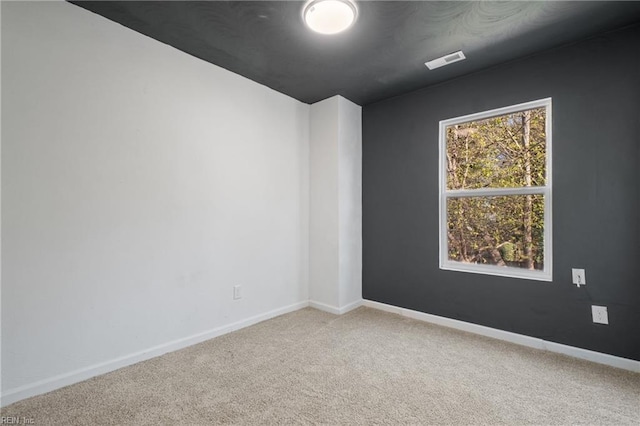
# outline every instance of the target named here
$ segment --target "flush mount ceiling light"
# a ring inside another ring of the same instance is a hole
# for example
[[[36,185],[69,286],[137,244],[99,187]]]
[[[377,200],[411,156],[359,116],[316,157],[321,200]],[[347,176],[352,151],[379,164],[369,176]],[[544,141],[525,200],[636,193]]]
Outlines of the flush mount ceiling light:
[[[305,4],[302,14],[303,19],[309,28],[314,31],[323,34],[336,34],[346,30],[353,25],[357,16],[357,8],[354,2],[350,0],[312,0]]]

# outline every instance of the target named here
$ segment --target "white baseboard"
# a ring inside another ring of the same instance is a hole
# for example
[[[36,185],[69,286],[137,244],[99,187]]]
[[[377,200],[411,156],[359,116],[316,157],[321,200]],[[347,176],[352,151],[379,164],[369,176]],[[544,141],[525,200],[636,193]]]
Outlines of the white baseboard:
[[[636,372],[640,372],[640,361],[633,360],[575,347],[547,341],[541,339],[479,325],[462,321],[416,311],[365,299],[362,303],[363,306],[401,315],[410,318],[476,334],[501,340],[525,346],[562,354],[602,364]]]
[[[310,300],[309,302],[309,306],[319,310],[337,315],[341,315],[354,309],[362,305],[363,301],[362,300],[358,300],[342,307],[341,308],[319,302]]]
[[[233,323],[173,341],[114,359],[80,369],[9,390],[0,396],[0,406],[4,406],[20,400],[45,393],[66,386],[131,365],[214,338],[296,310],[309,306],[309,301],[303,301],[258,315]]]
[[[494,338],[534,348],[563,354],[590,361],[640,373],[640,362],[584,349],[546,341],[541,339],[509,332],[466,322],[424,313],[368,300],[359,300],[339,308],[314,301],[304,301],[258,315],[233,323],[118,358],[9,390],[0,396],[0,406],[4,406],[23,399],[38,395],[131,365],[211,339],[308,306],[337,315],[343,314],[360,306],[364,306],[397,314],[410,318]]]
[[[309,302],[309,306],[316,309],[333,314],[338,315],[340,315],[340,309],[336,307],[326,304],[323,303],[310,300]]]
[[[363,305],[363,300],[361,299],[356,301],[355,301],[346,305],[345,305],[339,309],[340,313],[340,315],[346,313],[359,307]]]

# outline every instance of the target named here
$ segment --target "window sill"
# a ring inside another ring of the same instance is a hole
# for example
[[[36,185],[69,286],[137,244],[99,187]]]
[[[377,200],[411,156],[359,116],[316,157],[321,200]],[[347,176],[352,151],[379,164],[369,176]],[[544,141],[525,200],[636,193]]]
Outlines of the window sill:
[[[491,265],[486,265],[466,263],[451,261],[446,261],[440,264],[440,269],[445,270],[480,274],[506,277],[551,282],[553,279],[551,271],[541,270],[529,270],[512,267],[503,267]]]

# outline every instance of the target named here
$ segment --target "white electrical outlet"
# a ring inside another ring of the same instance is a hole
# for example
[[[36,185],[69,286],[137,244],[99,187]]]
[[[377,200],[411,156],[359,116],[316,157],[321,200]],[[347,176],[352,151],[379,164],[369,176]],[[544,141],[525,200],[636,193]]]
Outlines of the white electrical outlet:
[[[576,284],[578,288],[582,285],[586,285],[586,279],[585,270],[583,269],[572,269],[572,280],[573,284]]]
[[[605,306],[600,306],[592,305],[592,312],[593,322],[595,323],[604,324],[608,324],[608,316],[607,307]]]
[[[241,286],[239,285],[237,285],[233,287],[233,296],[234,300],[241,299],[242,295],[241,294]]]

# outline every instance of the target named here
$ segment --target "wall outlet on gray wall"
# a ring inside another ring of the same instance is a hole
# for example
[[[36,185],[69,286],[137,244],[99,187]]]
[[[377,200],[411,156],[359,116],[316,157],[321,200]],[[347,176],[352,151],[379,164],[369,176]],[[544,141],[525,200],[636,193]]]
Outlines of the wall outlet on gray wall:
[[[583,269],[574,269],[576,268],[572,269],[572,281],[574,285],[575,283],[578,288],[582,285],[586,285],[586,279],[585,270]]]
[[[592,305],[592,312],[593,322],[595,323],[604,324],[608,324],[608,316],[607,307],[605,306],[600,306]]]

